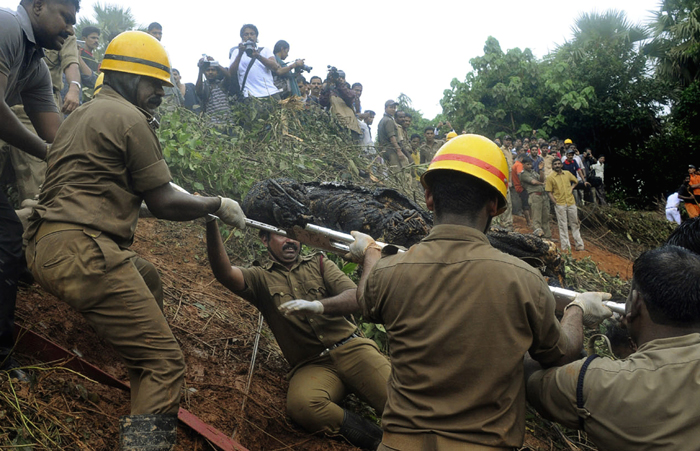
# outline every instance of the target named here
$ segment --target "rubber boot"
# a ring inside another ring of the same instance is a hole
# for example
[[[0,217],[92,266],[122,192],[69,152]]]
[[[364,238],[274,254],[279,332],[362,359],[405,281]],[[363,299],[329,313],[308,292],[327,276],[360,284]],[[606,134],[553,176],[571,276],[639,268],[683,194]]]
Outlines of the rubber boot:
[[[339,433],[353,445],[360,448],[368,450],[375,451],[381,443],[383,433],[381,428],[351,411],[345,410],[343,422]]]
[[[177,416],[170,415],[143,414],[145,415],[137,415],[125,416],[120,418],[120,451],[171,451],[176,443],[177,427]]]

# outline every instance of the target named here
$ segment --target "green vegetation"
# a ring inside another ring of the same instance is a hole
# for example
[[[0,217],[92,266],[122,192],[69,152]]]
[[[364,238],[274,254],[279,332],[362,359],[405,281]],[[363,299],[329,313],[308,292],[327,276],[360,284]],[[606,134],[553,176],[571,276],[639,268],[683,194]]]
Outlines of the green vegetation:
[[[441,101],[446,115],[456,128],[493,137],[500,137],[506,134],[522,137],[531,136],[534,128],[538,137],[571,138],[580,148],[591,147],[595,155],[606,154],[606,183],[614,199],[637,208],[650,208],[656,198],[678,189],[691,155],[700,143],[698,123],[700,92],[700,4],[687,0],[664,0],[653,22],[645,26],[630,24],[622,11],[582,14],[572,27],[573,37],[540,60],[528,49],[511,49],[504,52],[495,38],[488,37],[483,55],[470,60],[473,70],[461,81],[455,78]]]

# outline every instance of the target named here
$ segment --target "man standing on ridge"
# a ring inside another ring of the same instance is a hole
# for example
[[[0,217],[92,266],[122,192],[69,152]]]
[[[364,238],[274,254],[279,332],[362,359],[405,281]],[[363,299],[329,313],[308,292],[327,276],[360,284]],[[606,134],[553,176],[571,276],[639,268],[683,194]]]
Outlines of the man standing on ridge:
[[[119,34],[107,47],[102,65],[104,83],[98,96],[72,113],[61,126],[47,159],[48,168],[38,204],[30,218],[25,237],[28,241],[26,252],[28,264],[37,282],[45,289],[78,311],[103,339],[112,345],[125,363],[131,384],[131,415],[120,418],[120,440],[122,449],[131,451],[170,450],[176,441],[177,416],[185,368],[184,358],[162,312],[163,292],[159,275],[155,267],[129,249],[133,240],[142,200],[157,218],[184,221],[214,214],[228,224],[241,228],[245,227],[245,216],[236,202],[226,198],[192,196],[178,192],[170,184],[171,177],[155,132],[157,122],[153,115],[164,95],[163,86],[171,86],[170,64],[166,51],[154,37],[138,30]]]

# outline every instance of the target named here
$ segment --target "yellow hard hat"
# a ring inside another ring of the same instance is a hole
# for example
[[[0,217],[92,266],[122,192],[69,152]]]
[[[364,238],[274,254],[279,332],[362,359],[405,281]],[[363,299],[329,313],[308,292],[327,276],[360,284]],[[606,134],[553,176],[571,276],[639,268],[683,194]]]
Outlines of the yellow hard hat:
[[[573,141],[570,139],[565,139],[564,144],[573,144]]]
[[[93,95],[97,95],[100,91],[102,88],[104,81],[104,74],[103,72],[99,74],[95,83],[94,91]]]
[[[165,49],[157,39],[147,33],[139,31],[127,31],[120,34],[110,42],[106,50],[101,66],[101,70],[109,70],[151,77],[162,81],[164,85],[172,87],[173,85],[170,79],[171,69],[169,58]]]
[[[453,138],[438,150],[425,173],[421,177],[421,182],[424,187],[429,187],[427,177],[435,171],[444,170],[452,170],[471,175],[491,185],[499,193],[498,214],[506,210],[507,205],[508,175],[508,166],[504,154],[496,144],[484,136],[472,134],[464,134]]]
[[[454,138],[458,136],[456,132],[452,131],[446,135],[446,142],[449,141]]]

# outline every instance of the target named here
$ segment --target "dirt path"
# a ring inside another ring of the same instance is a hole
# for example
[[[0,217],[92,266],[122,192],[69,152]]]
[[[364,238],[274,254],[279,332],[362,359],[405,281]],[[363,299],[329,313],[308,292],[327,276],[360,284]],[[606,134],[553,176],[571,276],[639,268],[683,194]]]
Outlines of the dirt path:
[[[572,256],[576,259],[583,259],[589,257],[596,263],[601,270],[609,274],[618,276],[624,280],[629,280],[632,276],[632,261],[624,258],[607,250],[603,247],[597,246],[586,230],[582,229],[582,237],[584,241],[585,251],[577,251],[572,249]],[[526,234],[533,232],[528,228],[524,217],[513,215],[515,231]],[[559,240],[559,237],[559,233],[556,221],[552,221],[550,225],[554,239]],[[557,247],[561,248],[558,240],[557,242]]]

